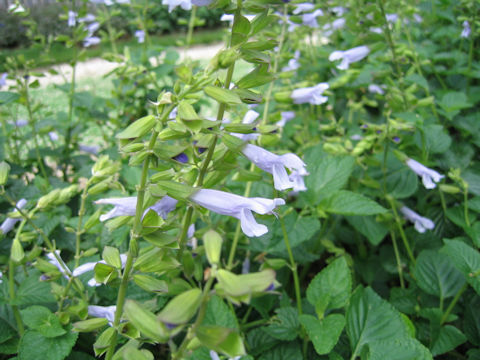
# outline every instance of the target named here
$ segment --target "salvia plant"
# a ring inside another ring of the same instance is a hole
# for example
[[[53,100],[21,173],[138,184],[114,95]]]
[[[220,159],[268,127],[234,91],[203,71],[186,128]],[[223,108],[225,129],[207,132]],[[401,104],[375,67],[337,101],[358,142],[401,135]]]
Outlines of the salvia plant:
[[[75,50],[64,84],[55,86],[63,105],[52,108],[49,102],[53,88],[42,85],[44,75],[34,59],[22,56],[8,58],[0,83],[0,183],[2,218],[0,233],[0,355],[4,359],[189,359],[194,360],[243,359],[275,360],[310,359],[480,359],[480,168],[477,152],[480,146],[478,44],[480,5],[477,0],[356,0],[307,2],[271,0],[106,0],[64,2],[59,22],[66,22],[69,32],[50,39],[37,36],[28,8],[17,1],[7,11],[28,27],[33,45],[47,49],[56,41]],[[197,10],[218,9],[229,26],[222,49],[203,62],[185,58],[183,51],[156,47],[151,45],[149,12],[160,6],[191,12],[184,44],[188,49],[198,27]],[[103,42],[111,46],[105,57],[118,65],[106,77],[114,86],[104,93],[80,85],[76,72],[87,48]],[[117,45],[123,34],[113,26],[121,8],[129,6],[135,39],[142,45],[137,53]]]

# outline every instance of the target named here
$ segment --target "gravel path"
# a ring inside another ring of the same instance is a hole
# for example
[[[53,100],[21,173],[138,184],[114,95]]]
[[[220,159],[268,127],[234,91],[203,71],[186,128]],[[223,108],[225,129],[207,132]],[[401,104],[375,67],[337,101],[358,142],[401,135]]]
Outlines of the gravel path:
[[[119,64],[112,62],[110,62],[100,58],[93,58],[84,62],[78,63],[76,69],[76,79],[79,80],[86,78],[90,78],[101,77],[114,69]],[[224,43],[216,43],[214,44],[193,46],[185,51],[184,49],[180,48],[177,49],[180,55],[181,59],[188,58],[195,60],[209,59],[223,47]],[[45,73],[45,76],[38,78],[41,86],[45,86],[51,84],[62,84],[69,81],[71,77],[72,69],[69,64],[61,64],[52,66],[58,73],[56,76],[49,73]],[[150,61],[155,61],[155,58],[151,58]]]

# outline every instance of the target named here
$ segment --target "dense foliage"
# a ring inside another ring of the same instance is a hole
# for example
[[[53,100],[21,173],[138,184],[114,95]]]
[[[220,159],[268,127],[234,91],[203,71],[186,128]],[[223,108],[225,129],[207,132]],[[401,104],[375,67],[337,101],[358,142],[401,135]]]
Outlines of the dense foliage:
[[[479,6],[477,0],[376,0],[353,0],[298,3],[269,0],[194,0],[186,43],[190,42],[197,12],[208,7],[233,16],[225,47],[207,63],[180,58],[177,51],[152,49],[148,38],[149,8],[135,3],[125,4],[136,16],[137,39],[144,44],[141,52],[116,51],[117,30],[108,25],[116,18],[108,14],[86,21],[87,5],[66,9],[61,21],[68,22],[71,33],[56,39],[77,50],[71,64],[74,69],[85,47],[110,38],[113,52],[107,56],[119,65],[109,76],[114,85],[108,94],[77,90],[75,70],[64,85],[57,86],[68,100],[63,108],[46,107],[49,93],[39,88],[35,59],[9,58],[0,93],[0,174],[2,219],[0,249],[0,354],[25,359],[157,359],[399,359],[480,359],[480,251],[480,177],[479,66],[478,62]],[[185,8],[191,1],[164,1]],[[20,17],[23,12],[14,6],[10,10]]]

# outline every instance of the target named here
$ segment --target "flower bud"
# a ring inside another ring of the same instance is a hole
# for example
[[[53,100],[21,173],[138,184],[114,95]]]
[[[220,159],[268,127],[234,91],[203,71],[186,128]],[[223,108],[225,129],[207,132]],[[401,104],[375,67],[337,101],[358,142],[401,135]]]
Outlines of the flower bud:
[[[217,232],[213,230],[209,230],[204,234],[203,238],[206,254],[208,260],[211,265],[218,264],[220,260],[220,256],[221,252],[222,244],[223,241],[221,237]]]
[[[0,185],[4,185],[7,181],[10,169],[10,168],[9,164],[3,161],[0,164]]]

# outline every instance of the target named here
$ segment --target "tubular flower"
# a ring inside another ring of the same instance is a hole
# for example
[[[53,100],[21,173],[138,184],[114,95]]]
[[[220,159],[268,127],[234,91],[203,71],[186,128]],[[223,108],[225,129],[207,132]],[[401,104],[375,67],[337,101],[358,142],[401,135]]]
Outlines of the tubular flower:
[[[95,201],[95,204],[107,204],[114,205],[114,208],[106,214],[100,216],[100,221],[105,221],[118,216],[134,216],[136,212],[137,197],[127,197],[121,198],[102,199]],[[144,212],[143,217],[150,209],[155,211],[160,216],[165,219],[168,215],[175,207],[178,201],[168,196],[164,196],[163,198],[158,201]]]
[[[145,31],[141,30],[136,30],[134,34],[134,35],[137,39],[138,43],[144,43],[145,39]]]
[[[68,27],[74,27],[76,25],[76,21],[77,13],[73,11],[70,10],[68,13],[68,19],[67,23]]]
[[[162,5],[168,5],[168,12],[172,12],[175,8],[179,6],[183,9],[186,10],[190,10],[192,6],[192,4],[190,0],[163,0],[162,3]]]
[[[435,225],[433,221],[427,218],[421,216],[409,208],[405,206],[403,206],[400,210],[406,219],[413,223],[415,228],[419,233],[423,233],[427,230],[431,230],[434,229]]]
[[[16,223],[22,219],[16,218],[7,218],[2,224],[0,227],[1,233],[6,234],[11,230],[12,230]],[[22,199],[17,202],[16,207],[20,209],[21,209],[27,204],[27,200],[26,199]]]
[[[256,237],[261,236],[268,232],[268,228],[262,224],[258,224],[253,216],[252,211],[262,215],[272,213],[276,206],[284,205],[285,201],[279,198],[271,199],[261,198],[257,197],[253,198],[249,198],[221,191],[209,189],[200,189],[189,198],[194,202],[203,207],[209,210],[220,214],[234,217],[240,220],[242,231],[249,237]]]
[[[412,159],[408,159],[406,163],[417,175],[422,177],[422,181],[426,189],[432,189],[436,187],[436,183],[438,183],[445,176],[431,169]]]
[[[300,51],[298,50],[296,50],[293,58],[289,60],[288,65],[282,68],[283,73],[284,72],[289,71],[293,71],[299,68],[300,66],[299,60],[300,56]]]
[[[283,155],[277,155],[255,145],[248,144],[243,148],[242,153],[257,166],[263,170],[273,175],[274,185],[275,189],[280,190],[285,190],[291,188],[295,191],[301,191],[306,190],[302,178],[308,174],[305,163],[296,155],[291,153]],[[291,175],[289,176],[285,168],[287,168],[292,171]]]
[[[296,89],[291,93],[291,97],[296,105],[297,104],[309,103],[313,105],[319,105],[324,103],[328,101],[328,97],[322,95],[324,91],[328,89],[329,87],[328,83],[320,83],[313,87],[309,87]]]
[[[66,273],[67,268],[69,272],[70,271],[69,269],[63,260],[61,259],[60,254],[60,250],[55,250],[55,252],[59,258],[60,260],[59,262],[53,253],[49,253],[46,255],[49,263],[57,267],[58,270],[63,274],[65,278],[69,278]]]
[[[303,14],[302,17],[302,21],[303,25],[308,26],[313,28],[317,28],[318,26],[318,24],[316,18],[319,16],[323,16],[323,12],[321,9],[317,9],[312,13]]]
[[[469,22],[465,20],[462,25],[463,25],[463,29],[461,35],[462,38],[467,38],[469,37],[471,32],[471,28]]]
[[[116,309],[116,305],[108,306],[102,306],[90,305],[92,306],[88,306],[88,315],[99,318],[106,318],[109,322],[110,326],[113,324],[115,316]]]
[[[290,121],[295,118],[295,112],[293,111],[283,111],[285,112],[281,112],[281,120],[277,121],[275,125],[280,127],[284,127],[286,123]]]
[[[293,14],[297,15],[303,12],[306,12],[314,9],[314,4],[310,3],[301,3],[299,4],[295,4],[295,9],[293,10]]]
[[[360,46],[344,51],[335,51],[330,54],[329,59],[331,61],[340,60],[341,58],[341,63],[336,67],[342,71],[348,69],[350,64],[361,60],[369,54],[370,50],[367,46]]]
[[[100,261],[84,263],[73,270],[72,275],[75,277],[79,276],[87,272],[92,271],[93,271],[95,267],[98,263],[105,264],[107,263],[103,260]],[[92,287],[95,286],[100,286],[101,284],[96,281],[94,277],[88,281],[88,285]],[[127,254],[121,254],[120,257],[122,268],[124,268],[126,263],[127,258]]]

